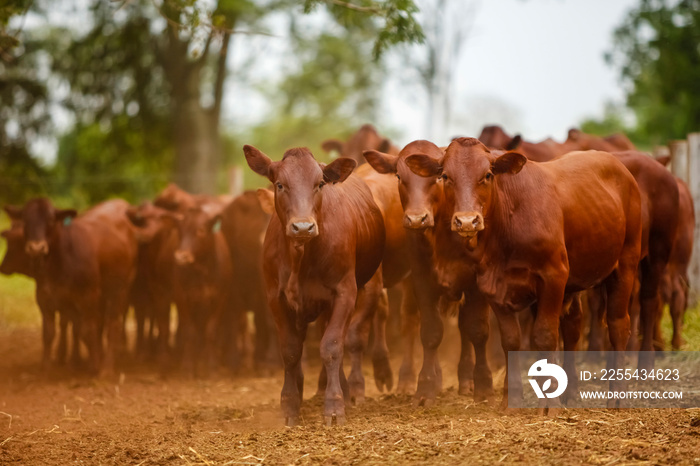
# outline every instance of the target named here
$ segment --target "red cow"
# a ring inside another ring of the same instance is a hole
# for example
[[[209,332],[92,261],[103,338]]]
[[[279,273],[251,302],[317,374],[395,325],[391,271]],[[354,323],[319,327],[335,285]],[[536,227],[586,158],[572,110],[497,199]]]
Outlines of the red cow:
[[[436,223],[436,254],[438,274],[443,283],[457,290],[465,288],[464,278],[472,279],[464,268],[472,268],[476,276],[476,287],[483,294],[498,318],[504,351],[517,351],[520,347],[520,330],[515,313],[536,304],[537,311],[531,335],[531,345],[534,351],[554,351],[558,345],[560,318],[576,292],[604,282],[608,301],[607,318],[611,342],[615,351],[623,351],[630,336],[628,305],[639,260],[641,236],[641,214],[639,189],[633,177],[615,157],[603,152],[572,153],[549,163],[528,163],[523,155],[511,152],[496,156],[475,138],[461,138],[453,141],[441,159],[425,155],[413,155],[405,161],[412,171],[431,180],[441,177],[445,186],[445,199],[441,206],[441,219],[450,219]],[[572,350],[579,339],[580,321],[566,317],[562,322],[565,349]],[[506,379],[503,400],[505,406],[509,390],[522,394],[522,382],[509,385]],[[573,368],[573,360],[564,362],[569,373]],[[461,248],[453,249],[454,240],[461,242]],[[480,322],[487,319],[486,315],[477,317]]]
[[[24,246],[24,230],[21,221],[13,221],[10,229],[3,231],[2,236],[6,239],[7,245],[6,253],[0,266],[0,273],[7,275],[17,273],[25,275],[36,280],[37,276],[31,257],[26,253]],[[51,359],[51,352],[55,335],[55,316],[57,309],[51,304],[50,297],[45,295],[45,287],[35,286],[36,302],[45,304],[40,310],[42,317],[42,339],[43,345],[42,368],[47,369]],[[69,320],[73,317],[68,311],[59,313],[59,342],[57,352],[57,360],[59,364],[64,364],[66,360],[67,348],[67,327]],[[80,364],[79,336],[79,321],[75,318],[72,323],[73,332],[72,361],[75,368]]]
[[[178,235],[170,212],[155,206],[148,202],[129,209],[127,213],[132,223],[137,226],[137,237],[139,241],[139,250],[136,280],[132,289],[131,296],[137,322],[137,346],[141,355],[145,349],[144,336],[144,322],[147,317],[151,322],[151,329],[154,325],[158,330],[158,336],[155,345],[155,351],[161,371],[166,372],[170,367],[169,353],[171,304],[174,300],[173,295],[173,272],[175,265],[174,254],[178,244]]]
[[[345,142],[335,139],[331,139],[325,140],[322,144],[323,150],[327,152],[336,151],[340,156],[350,158],[356,161],[358,166],[364,164],[365,160],[362,155],[363,151],[373,149],[394,154],[398,153],[398,148],[393,145],[390,140],[379,135],[373,125],[365,124],[357,131]]]
[[[266,301],[262,268],[263,242],[273,207],[264,207],[255,191],[246,191],[237,197],[225,207],[222,213],[221,230],[226,240],[230,253],[233,271],[233,305],[237,308],[232,315],[244,316],[246,311],[253,311],[255,328],[254,361],[259,369],[279,367],[280,361],[279,351],[274,332],[274,323]],[[235,330],[233,323],[229,328]]]
[[[676,176],[679,195],[679,205],[678,226],[667,269],[661,284],[661,295],[663,304],[668,304],[673,324],[672,350],[679,350],[682,343],[682,330],[683,318],[687,305],[689,285],[688,269],[692,253],[694,240],[695,220],[694,204],[692,196],[686,183]],[[663,346],[661,334],[658,328],[661,315],[660,312],[657,321],[657,329],[655,339],[660,345],[659,350]],[[665,166],[671,159],[667,156],[656,160]]]
[[[41,308],[73,311],[81,322],[82,336],[87,345],[90,355],[91,369],[106,374],[113,373],[115,354],[121,341],[122,331],[121,322],[128,308],[130,287],[134,278],[137,247],[133,231],[125,215],[128,205],[125,201],[118,200],[108,201],[76,217],[76,211],[71,209],[61,210],[55,208],[47,198],[32,199],[22,208],[5,207],[13,220],[23,220],[26,253],[36,261],[36,274],[37,286],[43,289],[36,297],[47,296],[50,302],[46,303],[38,302]],[[101,337],[103,325],[107,330],[107,351],[103,354]]]
[[[325,166],[318,163],[306,148],[288,150],[281,161],[273,162],[253,146],[243,146],[246,159],[252,170],[269,179],[275,190],[275,209],[265,237],[263,265],[268,302],[276,323],[285,370],[285,379],[281,397],[281,406],[288,425],[294,425],[298,420],[303,393],[303,377],[300,361],[308,323],[318,318],[321,313],[329,313],[328,322],[321,341],[320,350],[327,374],[324,415],[327,424],[346,422],[344,399],[350,396],[342,369],[343,349],[347,328],[358,294],[371,281],[381,280],[381,273],[377,273],[383,255],[385,236],[383,219],[367,185],[351,173],[357,164],[352,159],[340,158]]]
[[[533,143],[522,140],[520,134],[513,137],[509,136],[500,126],[493,125],[484,127],[478,139],[485,145],[490,148],[502,150],[518,150],[530,160],[541,162],[550,160],[558,155],[549,143]]]
[[[445,291],[438,282],[434,262],[435,242],[434,225],[439,221],[439,207],[445,198],[442,184],[438,178],[426,179],[411,172],[405,161],[413,154],[427,154],[438,161],[445,152],[429,141],[415,141],[407,145],[397,156],[376,151],[365,151],[364,155],[372,167],[380,173],[395,174],[398,179],[398,192],[402,206],[407,248],[404,252],[410,263],[412,288],[420,310],[420,324],[424,358],[415,398],[418,404],[431,404],[440,390],[441,384],[441,373],[436,353],[442,339],[443,329],[441,317],[446,304]],[[473,384],[475,400],[483,400],[493,394],[492,377],[486,361],[486,343],[489,331],[487,323],[475,321],[473,317],[489,311],[483,298],[472,286],[467,292],[465,301],[459,307],[459,325],[462,343],[462,349],[458,371],[460,395],[470,392]],[[451,296],[453,301],[460,301],[462,290]],[[477,360],[476,368],[472,354],[472,344]]]

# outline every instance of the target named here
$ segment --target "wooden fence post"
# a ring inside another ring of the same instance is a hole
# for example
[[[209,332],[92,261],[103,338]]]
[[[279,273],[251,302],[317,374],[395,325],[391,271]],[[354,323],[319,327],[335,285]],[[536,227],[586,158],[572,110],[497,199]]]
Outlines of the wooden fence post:
[[[687,183],[689,182],[689,171],[688,142],[685,140],[676,140],[670,142],[671,166],[671,170],[674,175],[680,178]]]
[[[693,198],[696,223],[693,252],[689,269],[689,282],[690,289],[688,306],[692,308],[697,304],[700,296],[700,232],[697,227],[698,219],[700,219],[700,132],[688,134],[686,143],[688,165],[687,176],[686,180]]]
[[[229,172],[229,194],[234,197],[238,196],[243,192],[244,184],[244,176],[242,167],[238,166],[233,166]]]

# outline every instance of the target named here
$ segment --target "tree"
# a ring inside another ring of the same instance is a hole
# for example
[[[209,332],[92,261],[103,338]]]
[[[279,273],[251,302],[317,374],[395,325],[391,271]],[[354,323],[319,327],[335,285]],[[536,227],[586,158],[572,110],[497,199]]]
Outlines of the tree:
[[[638,6],[629,12],[621,26],[616,29],[614,36],[614,48],[606,57],[612,65],[619,67],[623,82],[626,86],[627,104],[636,116],[638,133],[654,144],[666,143],[669,139],[684,138],[687,133],[700,130],[700,30],[700,0],[641,0]]]

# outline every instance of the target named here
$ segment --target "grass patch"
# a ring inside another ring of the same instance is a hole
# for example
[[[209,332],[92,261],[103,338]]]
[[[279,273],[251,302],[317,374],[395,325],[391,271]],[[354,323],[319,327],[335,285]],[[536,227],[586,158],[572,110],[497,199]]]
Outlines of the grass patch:
[[[687,309],[684,318],[684,322],[682,336],[684,343],[680,350],[691,351],[700,351],[700,302],[693,308]],[[670,345],[673,329],[669,309],[665,305],[661,326],[665,344],[667,350],[671,350]]]

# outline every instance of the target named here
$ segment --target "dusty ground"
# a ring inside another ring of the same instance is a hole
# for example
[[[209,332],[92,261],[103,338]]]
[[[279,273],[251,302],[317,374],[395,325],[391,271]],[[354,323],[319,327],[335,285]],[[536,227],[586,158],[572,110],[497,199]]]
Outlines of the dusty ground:
[[[39,375],[39,330],[33,327],[0,330],[0,464],[292,464],[405,463],[470,464],[474,463],[591,464],[700,464],[700,410],[569,410],[553,420],[526,411],[505,415],[490,404],[474,405],[470,399],[456,395],[456,377],[446,373],[445,391],[433,409],[413,408],[409,396],[384,395],[377,393],[367,364],[368,401],[359,407],[349,409],[347,426],[328,428],[322,426],[321,401],[313,398],[317,370],[307,371],[302,427],[285,428],[277,406],[283,377],[247,378],[222,375],[202,382],[180,378],[160,379],[152,369],[130,364],[118,383],[108,383],[54,369],[47,378]]]

